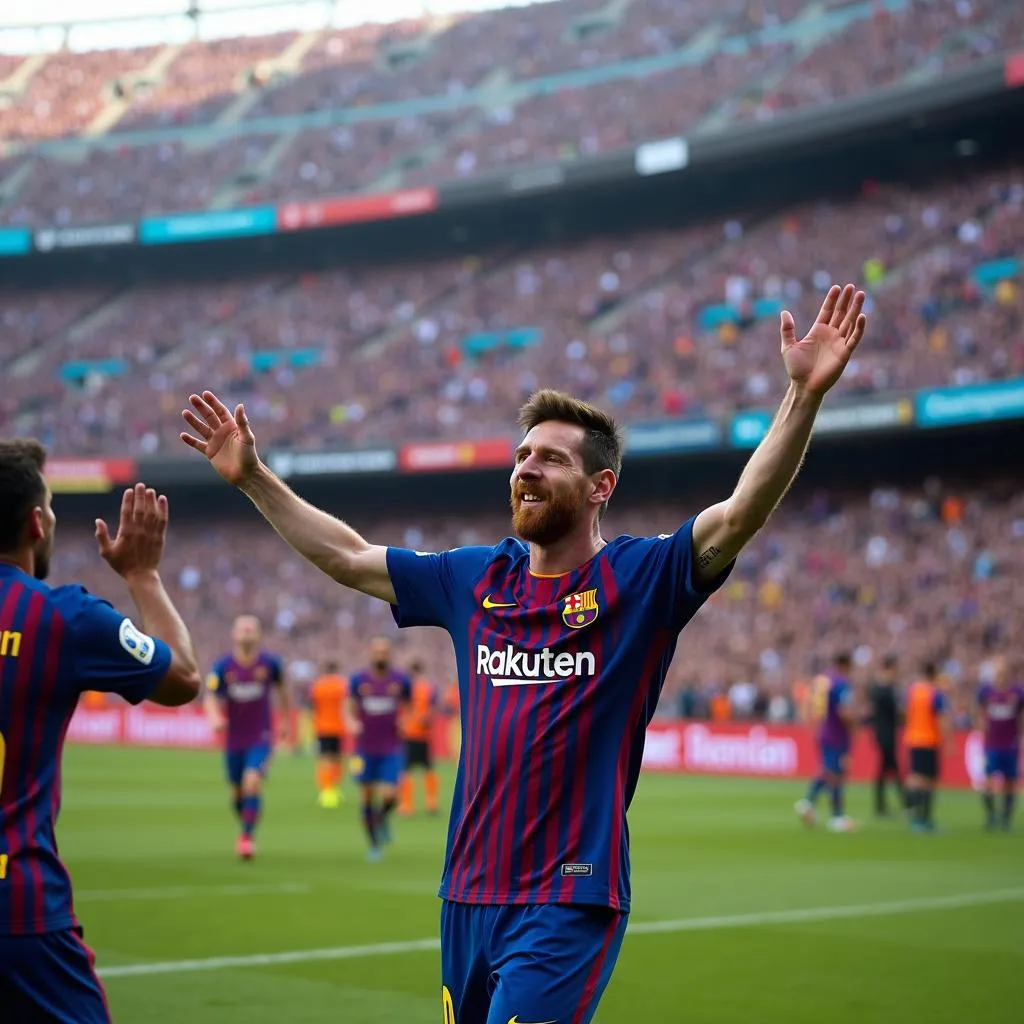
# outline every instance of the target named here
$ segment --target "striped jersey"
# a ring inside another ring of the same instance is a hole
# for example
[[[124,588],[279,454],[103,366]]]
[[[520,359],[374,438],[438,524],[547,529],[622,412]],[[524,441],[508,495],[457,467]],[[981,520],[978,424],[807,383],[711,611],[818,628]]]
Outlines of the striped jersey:
[[[272,691],[283,686],[284,674],[282,662],[276,655],[260,650],[250,662],[243,661],[230,654],[224,655],[216,661],[207,677],[207,688],[221,703],[226,715],[227,731],[225,742],[226,751],[235,752],[272,743]]]
[[[140,632],[129,619],[79,586],[52,588],[11,566],[0,565],[0,935],[40,934],[75,926],[70,879],[59,857],[54,831],[61,800],[60,760],[65,733],[81,693],[89,690],[116,693],[135,705],[147,697],[167,673],[172,657],[167,645]]]
[[[530,573],[528,545],[510,537],[493,547],[467,547],[432,555],[389,547],[386,560],[398,604],[392,609],[399,626],[441,626],[452,636],[457,661],[462,740],[440,895],[449,901],[484,904],[591,904],[627,911],[630,903],[629,842],[626,814],[638,780],[646,728],[654,713],[680,631],[729,572],[704,589],[694,578],[691,519],[674,534],[653,538],[617,537],[580,568],[551,579]]]

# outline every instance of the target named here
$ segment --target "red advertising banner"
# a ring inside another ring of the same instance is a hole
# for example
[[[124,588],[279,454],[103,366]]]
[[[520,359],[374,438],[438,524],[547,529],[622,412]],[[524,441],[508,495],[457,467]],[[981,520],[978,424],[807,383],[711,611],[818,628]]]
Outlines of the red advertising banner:
[[[647,732],[643,761],[644,769],[655,771],[788,779],[811,778],[819,768],[817,742],[811,730],[805,727],[679,721],[652,723]],[[983,777],[984,761],[981,733],[972,732],[955,735],[953,752],[942,760],[942,784],[953,787],[978,786]],[[849,761],[850,777],[855,781],[873,781],[876,765],[875,751],[871,736],[861,731],[855,738]]]
[[[277,225],[279,231],[292,231],[419,215],[435,211],[440,204],[437,188],[425,187],[386,193],[346,196],[314,201],[287,203],[277,208]]]
[[[654,723],[648,728],[642,766],[647,771],[799,780],[813,776],[819,767],[816,741],[811,731],[802,727],[677,721]],[[121,703],[100,709],[78,708],[68,730],[69,743],[198,749],[214,749],[218,742],[199,704],[172,709],[143,705],[133,707]],[[952,754],[943,759],[942,785],[956,788],[979,787],[983,779],[984,759],[980,732],[956,734]],[[855,781],[872,781],[876,763],[872,739],[862,731],[855,739],[850,760],[850,777]],[[443,760],[456,754],[458,723],[443,716],[434,722],[434,755]]]
[[[1024,86],[1024,51],[1008,55],[1005,60],[1004,75],[1005,84],[1008,89]]]
[[[53,457],[46,460],[45,475],[53,493],[106,493],[116,486],[135,483],[136,463],[132,458],[67,458]]]
[[[458,469],[511,467],[513,441],[508,437],[478,441],[425,443],[405,445],[399,452],[399,466],[403,472],[425,472]]]

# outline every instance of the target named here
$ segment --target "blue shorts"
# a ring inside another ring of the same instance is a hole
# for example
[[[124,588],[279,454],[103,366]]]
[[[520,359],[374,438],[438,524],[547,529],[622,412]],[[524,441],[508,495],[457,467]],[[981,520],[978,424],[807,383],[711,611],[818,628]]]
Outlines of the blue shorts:
[[[266,743],[234,751],[227,751],[225,759],[228,782],[235,787],[241,785],[244,773],[248,770],[254,770],[265,776],[267,771],[272,751],[271,745]]]
[[[827,744],[820,744],[821,761],[824,771],[836,775],[845,775],[848,749]]]
[[[443,1021],[447,1024],[497,1024],[547,1022],[562,1024],[590,1024],[612,973],[626,929],[628,915],[602,907],[553,905],[499,906],[471,905],[444,901],[441,919]]]
[[[1017,751],[1003,751],[985,750],[985,774],[988,779],[995,775],[1001,775],[1006,782],[1016,782],[1019,777],[1019,756]]]
[[[358,782],[363,785],[374,783],[397,785],[404,766],[404,758],[401,750],[391,754],[383,755],[358,755],[359,771],[354,773]]]
[[[103,988],[94,970],[94,956],[82,940],[80,929],[68,929],[35,936],[0,936],[0,1019],[14,1023],[46,1022],[50,1024],[110,1024],[111,1019]]]

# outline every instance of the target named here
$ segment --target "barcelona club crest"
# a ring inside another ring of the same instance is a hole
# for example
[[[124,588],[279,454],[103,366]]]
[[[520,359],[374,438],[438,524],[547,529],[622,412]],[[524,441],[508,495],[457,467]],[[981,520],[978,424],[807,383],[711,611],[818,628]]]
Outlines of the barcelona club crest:
[[[569,595],[565,600],[562,613],[563,621],[571,628],[579,628],[589,625],[597,618],[599,611],[599,606],[597,598],[597,588]]]

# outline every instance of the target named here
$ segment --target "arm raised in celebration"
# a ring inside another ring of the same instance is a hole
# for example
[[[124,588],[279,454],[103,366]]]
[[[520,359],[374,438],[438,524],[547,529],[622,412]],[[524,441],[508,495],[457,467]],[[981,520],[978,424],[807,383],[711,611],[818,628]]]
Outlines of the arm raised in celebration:
[[[222,478],[246,494],[279,535],[304,558],[342,585],[393,604],[397,600],[388,570],[385,547],[371,544],[344,522],[304,501],[259,459],[254,436],[242,405],[238,404],[233,414],[210,390],[190,397],[191,409],[183,411],[183,418],[199,437],[183,431],[180,436],[184,443],[203,454]]]
[[[795,479],[804,457],[818,411],[826,393],[837,382],[866,330],[866,318],[862,311],[866,295],[851,284],[842,289],[834,285],[826,296],[817,318],[805,338],[798,340],[793,316],[786,310],[781,315],[782,354],[791,383],[771,427],[747,463],[730,498],[704,510],[696,519],[692,530],[695,573],[701,582],[710,582],[722,572],[767,521]]]

